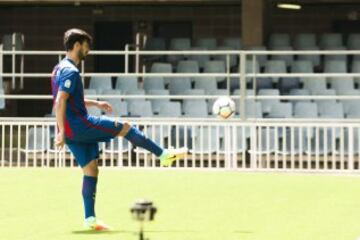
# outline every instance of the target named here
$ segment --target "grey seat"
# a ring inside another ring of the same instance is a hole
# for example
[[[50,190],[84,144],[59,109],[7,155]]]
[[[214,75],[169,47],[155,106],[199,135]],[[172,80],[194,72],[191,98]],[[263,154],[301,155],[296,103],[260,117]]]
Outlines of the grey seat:
[[[271,110],[269,113],[268,118],[292,118],[293,114],[292,104],[290,103],[282,103],[280,102],[273,105],[272,104]]]
[[[274,128],[258,127],[256,135],[257,134],[256,150],[254,152],[251,148],[251,150],[249,150],[249,153],[259,154],[263,155],[264,154],[269,154],[274,153],[276,149],[275,146],[275,142],[279,142],[279,137],[280,136],[276,137],[275,130]]]
[[[265,68],[265,73],[287,73],[286,63],[284,61],[278,60],[270,60],[266,63]],[[273,82],[278,82],[279,77],[273,77]]]
[[[320,36],[320,45],[321,49],[327,49],[335,47],[341,47],[345,44],[343,44],[343,39],[341,34],[339,33],[325,33]]]
[[[340,102],[343,104],[344,108],[345,115],[347,116],[351,115],[352,112],[354,112],[358,111],[360,104],[360,99],[352,99],[350,100],[341,100]],[[348,90],[345,89],[337,91],[338,95],[347,96],[358,96],[360,95],[360,91],[356,89],[357,90],[353,89],[349,90]]]
[[[295,102],[294,113],[294,117],[297,118],[318,118],[318,108],[316,103],[306,102],[297,102],[296,104]]]
[[[269,41],[269,45],[271,49],[275,49],[279,47],[287,47],[291,46],[290,41],[290,35],[285,33],[274,33],[270,35]]]
[[[226,67],[232,68],[238,65],[237,56],[237,55],[232,54],[230,55],[216,55],[214,56],[214,60],[222,61],[224,62]],[[234,50],[231,47],[227,46],[220,46],[215,50],[222,51],[227,51]]]
[[[183,103],[183,112],[186,117],[199,117],[204,118],[208,117],[208,113],[206,101],[203,99],[191,100],[193,99],[185,99]]]
[[[330,129],[324,129],[322,128],[318,130],[320,131],[315,131],[313,132],[314,136],[310,139],[310,138],[305,139],[308,140],[305,142],[310,142],[310,144],[306,144],[305,145],[304,151],[308,154],[313,155],[317,154],[322,155],[326,155],[330,154],[333,150],[333,148],[336,152],[335,147],[337,146],[333,146],[333,142],[336,142],[337,137],[334,135],[332,130]],[[310,149],[308,146],[310,145]]]
[[[105,152],[110,153],[115,153],[113,154],[120,153],[124,153],[130,151],[130,147],[129,149],[130,143],[125,138],[121,138],[117,137],[112,139],[111,138],[110,142],[107,142],[105,146]]]
[[[205,90],[203,89],[189,89],[185,90],[182,94],[187,95],[205,95]]]
[[[193,60],[182,60],[184,61],[179,61],[176,69],[178,73],[194,73],[196,74],[200,72],[200,69],[199,64],[197,61]],[[193,76],[192,81],[194,81],[198,78],[194,77]]]
[[[303,78],[304,88],[310,91],[317,91],[326,90],[327,88],[326,78],[324,77],[305,77],[307,78]]]
[[[170,63],[166,63],[156,62],[157,63],[153,63],[151,69],[151,73],[172,73],[172,65]],[[164,81],[166,85],[167,84],[170,82],[171,78],[169,77],[164,77]]]
[[[89,89],[94,89],[98,92],[96,93],[100,93],[104,90],[108,89],[112,89],[112,84],[111,77],[91,77],[89,85]]]
[[[292,64],[294,60],[294,55],[285,54],[283,55],[272,55],[272,60],[275,60],[284,61],[286,65],[286,67],[290,67]],[[293,48],[290,46],[283,46],[281,47],[276,47],[272,50],[277,51],[293,51]]]
[[[360,146],[359,142],[360,138],[360,129],[356,127],[354,127],[353,130],[352,139],[348,129],[346,128],[345,127],[344,134],[344,153],[345,155],[349,155],[350,153],[350,149],[351,143],[352,141],[352,153],[358,155],[360,154]],[[342,146],[339,146],[338,148],[338,152],[340,155],[341,147]]]
[[[347,73],[347,65],[346,61],[336,60],[332,60],[334,61],[329,61],[325,62],[324,68],[324,72],[329,73]]]
[[[320,117],[323,118],[334,118],[343,119],[345,115],[344,112],[343,104],[342,103],[326,104],[322,103],[318,103],[318,108]]]
[[[188,58],[190,60],[196,61],[197,62],[200,69],[204,69],[206,62],[210,61],[210,55],[206,54],[203,54],[199,55],[189,55]],[[197,47],[193,47],[189,50],[198,51],[204,51],[208,50],[205,48]]]
[[[180,51],[190,50],[191,48],[191,40],[188,38],[175,38],[170,40],[170,45],[169,50]],[[179,61],[184,59],[184,56],[182,55],[168,55],[168,61],[175,64]]]
[[[127,76],[120,76],[118,77],[117,77],[115,89],[120,90],[125,93],[127,92],[134,91],[138,89],[138,81],[137,77]]]
[[[355,59],[352,63],[351,68],[351,73],[360,73],[360,61],[356,60]],[[360,85],[360,77],[355,77],[354,80],[356,84]]]
[[[163,104],[165,104],[171,100],[169,99],[150,99],[150,100],[152,107],[153,113],[155,114],[159,113],[160,109]],[[153,89],[153,90],[146,91],[148,95],[169,95],[169,91],[167,90],[161,89],[163,90],[157,90]]]
[[[299,54],[298,59],[299,60],[303,60],[310,61],[312,62],[314,67],[316,67],[320,66],[321,62],[321,56],[318,54],[308,55],[310,54],[303,55],[305,54]],[[307,51],[318,51],[320,50],[319,47],[315,47],[316,46],[312,47],[308,47],[300,50]]]
[[[330,61],[338,60],[339,61],[345,61],[346,63],[347,59],[347,55],[345,54],[328,54],[330,55],[325,55],[324,60],[325,62]],[[346,47],[342,46],[343,47],[333,47],[326,50],[333,51],[345,51],[347,50]]]
[[[349,35],[347,42],[347,49],[352,50],[360,50],[360,34],[358,33],[353,33]]]
[[[97,116],[101,116],[102,114],[101,110],[97,107],[93,106],[88,106],[90,107],[86,107],[87,109],[88,114],[90,115]]]
[[[310,90],[306,89],[291,89],[289,93],[290,96],[309,96],[311,95]],[[291,100],[291,101],[294,105],[297,102],[310,102],[310,100],[304,99],[305,100],[297,99],[295,100]]]
[[[164,102],[161,106],[158,115],[164,117],[181,117],[182,113],[181,112],[181,106],[180,102],[172,102],[168,101],[170,102]]]
[[[161,90],[165,89],[165,85],[163,77],[145,77],[144,82],[144,88],[146,91],[153,90]]]
[[[126,95],[145,95],[145,90],[141,89],[137,89],[137,90],[128,91],[125,96],[125,98],[124,98],[128,105],[129,108],[132,103],[142,102],[145,101],[145,97],[137,98],[126,98]]]
[[[344,90],[352,90],[355,88],[354,79],[355,78],[349,77],[333,77],[335,78],[330,78],[331,88],[336,90],[338,92]]]
[[[254,56],[255,57],[255,61],[258,62],[258,63],[260,67],[264,67],[266,63],[268,60],[268,55],[255,55],[257,56],[252,55],[248,55],[248,56],[247,60],[252,61],[254,60]],[[265,51],[268,49],[264,46],[252,46],[254,47],[250,47],[249,50],[254,51]]]
[[[127,102],[123,101],[122,101],[119,99],[108,99],[110,100],[106,100],[112,105],[113,110],[112,113],[106,113],[107,116],[116,117],[120,117],[129,115],[128,114],[128,106]]]
[[[197,78],[195,81],[195,89],[204,89],[204,90],[206,94],[210,94],[212,92],[217,90],[217,82],[215,77],[204,77],[200,78]]]
[[[317,96],[315,95],[324,96],[336,96],[336,91],[332,89],[328,89],[324,90],[315,90],[311,91],[312,95]],[[322,100],[315,100],[316,103],[329,104],[335,104],[336,102],[336,100],[334,99],[326,99]]]
[[[226,67],[224,62],[222,61],[217,60],[213,61],[209,61],[205,63],[204,70],[205,73],[225,73],[226,71]],[[221,82],[225,80],[225,76],[223,77],[216,77],[217,81],[220,82]]]
[[[37,152],[41,152],[46,150],[50,148],[50,142],[49,135],[50,137],[49,129],[45,127],[40,127],[36,126],[34,127],[30,127],[28,131],[27,140],[27,146],[26,148],[22,150],[26,151],[30,151],[33,152],[33,151]]]
[[[0,109],[5,109],[5,98],[0,98]],[[0,89],[0,95],[5,95],[5,93],[3,89]]]
[[[190,78],[184,77],[173,77],[169,84],[169,90],[171,95],[179,95],[183,94],[186,90],[191,89],[191,82]]]
[[[263,99],[265,100],[260,100],[258,101],[262,103],[262,107],[263,113],[270,113],[271,111],[272,106],[279,103],[281,101],[278,99]],[[260,89],[258,93],[258,96],[279,96],[280,94],[279,90],[277,89]]]
[[[317,44],[316,35],[312,33],[302,33],[295,35],[294,42],[294,48],[297,50],[304,50],[309,48],[313,48],[317,47]]]
[[[197,39],[195,44],[197,48],[198,47],[205,48],[205,49],[210,50],[214,50],[216,49],[218,44],[217,45],[217,41],[216,38],[201,38]]]
[[[313,73],[314,71],[314,67],[312,62],[307,60],[297,60],[293,62],[291,66],[291,73]]]
[[[223,41],[222,45],[228,47],[230,47],[230,49],[235,50],[241,50],[242,46],[242,43],[241,38],[233,37],[231,38],[224,38]]]
[[[153,113],[151,103],[152,102],[148,101],[143,100],[145,101],[132,102],[129,107],[129,112],[132,117],[152,117],[153,115]]]
[[[248,148],[247,139],[251,136],[246,134],[250,133],[250,131],[246,130],[249,128],[246,126],[242,127],[237,127],[235,131],[237,131],[234,133],[236,133],[233,139],[233,142],[231,147],[236,153],[240,153],[247,150]],[[221,136],[220,137],[220,146],[219,153],[222,154],[226,154],[228,150],[226,150],[225,141],[226,143],[225,136],[225,135]]]
[[[217,136],[215,127],[211,127],[207,126],[205,127],[200,127],[196,128],[196,132],[193,143],[190,149],[190,152],[195,154],[208,153],[212,153],[216,152],[219,148],[220,140],[219,136]]]
[[[263,118],[263,111],[261,102],[249,101],[247,101],[245,107],[245,113],[247,118]],[[241,117],[240,113],[241,107],[240,103],[239,105],[238,103],[236,106],[236,111],[237,117]]]
[[[144,50],[149,51],[165,51],[166,49],[166,44],[165,39],[161,38],[149,38],[146,42],[144,48]],[[150,56],[146,56],[146,58],[153,61],[158,60],[162,58],[162,55],[148,55]]]
[[[92,99],[96,99],[97,98],[90,97],[88,96],[94,95],[92,96],[97,95],[96,89],[84,89],[84,97]]]

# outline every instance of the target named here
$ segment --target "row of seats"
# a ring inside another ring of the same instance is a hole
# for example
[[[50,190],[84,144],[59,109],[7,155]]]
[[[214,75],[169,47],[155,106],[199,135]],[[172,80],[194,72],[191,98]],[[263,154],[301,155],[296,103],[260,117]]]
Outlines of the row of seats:
[[[302,33],[295,35],[293,40],[290,34],[284,33],[272,33],[269,38],[268,45],[270,49],[277,49],[285,47],[292,47],[297,50],[314,50],[318,49],[327,50],[360,50],[360,34],[356,33],[351,34],[347,37],[346,37],[340,33],[324,33],[319,36],[315,34],[311,33]]]

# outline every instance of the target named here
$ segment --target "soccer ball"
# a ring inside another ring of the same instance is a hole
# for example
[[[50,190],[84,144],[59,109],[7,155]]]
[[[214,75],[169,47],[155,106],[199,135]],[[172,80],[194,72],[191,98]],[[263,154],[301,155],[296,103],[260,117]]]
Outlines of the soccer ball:
[[[233,116],[235,111],[235,104],[233,100],[231,98],[227,97],[220,97],[214,102],[213,107],[213,114],[221,118],[226,119],[227,119]]]

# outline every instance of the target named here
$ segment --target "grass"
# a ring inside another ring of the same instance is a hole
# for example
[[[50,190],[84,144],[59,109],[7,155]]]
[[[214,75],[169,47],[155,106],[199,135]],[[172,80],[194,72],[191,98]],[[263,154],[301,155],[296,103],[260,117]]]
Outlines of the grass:
[[[81,185],[82,177],[79,169],[0,169],[0,239],[9,240],[40,240],[44,239],[63,240],[99,239],[104,240],[137,240],[138,223],[131,219],[129,209],[135,200],[143,197],[153,200],[159,210],[154,222],[145,224],[145,236],[153,240],[221,240],[355,240],[360,234],[360,177],[349,176],[292,175],[288,174],[224,172],[184,171],[102,169],[100,174],[97,198],[97,214],[103,220],[114,227],[114,231],[107,233],[98,233],[83,231],[82,226],[83,211],[81,195]]]

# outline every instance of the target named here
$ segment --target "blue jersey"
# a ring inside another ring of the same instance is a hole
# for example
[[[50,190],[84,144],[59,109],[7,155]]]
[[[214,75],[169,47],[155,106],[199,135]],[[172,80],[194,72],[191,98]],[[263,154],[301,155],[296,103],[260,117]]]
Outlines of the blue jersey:
[[[59,64],[54,67],[52,74],[51,81],[52,92],[54,103],[55,101],[59,90],[60,91],[68,92],[69,96],[66,106],[65,129],[65,136],[69,139],[73,139],[76,134],[80,133],[86,128],[88,115],[84,100],[84,95],[83,86],[79,71],[73,61],[65,57]]]

